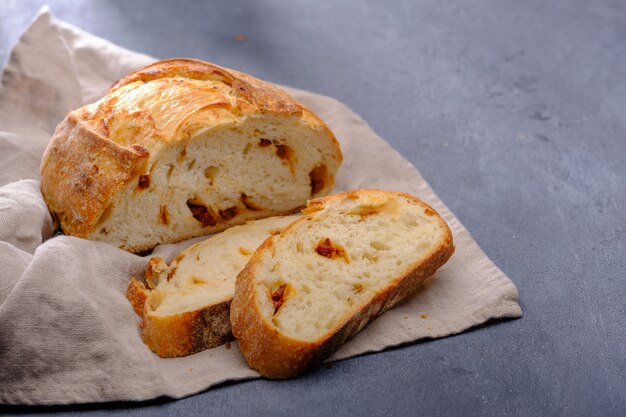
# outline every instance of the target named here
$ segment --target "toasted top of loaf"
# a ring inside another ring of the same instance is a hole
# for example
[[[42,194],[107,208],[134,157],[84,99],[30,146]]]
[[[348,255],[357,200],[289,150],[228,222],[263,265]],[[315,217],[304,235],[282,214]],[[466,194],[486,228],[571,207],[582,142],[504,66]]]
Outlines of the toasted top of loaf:
[[[147,268],[144,282],[132,280],[128,290],[128,297],[135,310],[142,318],[141,328],[143,341],[155,352],[163,357],[182,356],[191,354],[207,348],[217,346],[232,339],[229,315],[229,306],[234,294],[236,277],[260,244],[268,237],[281,232],[284,227],[301,217],[301,215],[280,216],[249,222],[240,226],[236,226],[193,245],[181,252],[168,266],[163,259],[156,257],[151,259]]]
[[[308,215],[288,226],[282,233],[267,240],[257,251],[238,277],[231,312],[233,332],[249,364],[267,377],[284,378],[297,375],[325,358],[374,318],[414,291],[421,282],[444,264],[454,251],[451,232],[445,222],[430,206],[407,194],[377,190],[357,190],[311,201],[304,212]]]
[[[117,82],[102,99],[71,112],[58,127],[43,157],[41,167],[42,193],[52,213],[58,218],[65,233],[80,237],[107,240],[106,235],[93,232],[108,214],[107,210],[116,195],[137,182],[139,189],[150,185],[149,177],[165,148],[172,149],[178,143],[181,162],[185,157],[185,144],[209,129],[236,129],[238,125],[251,118],[279,116],[294,119],[288,123],[304,125],[332,143],[333,161],[325,164],[328,174],[327,182],[312,194],[323,195],[330,191],[333,176],[341,161],[341,153],[334,135],[318,117],[277,87],[248,75],[203,61],[188,59],[173,59],[155,63],[132,73]],[[125,242],[109,237],[110,242],[133,251],[146,249],[156,244],[153,236],[148,243]],[[193,231],[176,239],[165,236],[163,240],[168,241],[214,232],[247,219],[242,218],[232,223],[203,232]],[[291,163],[289,151],[279,140],[277,155]],[[275,211],[267,214],[257,213],[256,218],[279,213]],[[313,141],[309,146],[313,149],[319,145]]]

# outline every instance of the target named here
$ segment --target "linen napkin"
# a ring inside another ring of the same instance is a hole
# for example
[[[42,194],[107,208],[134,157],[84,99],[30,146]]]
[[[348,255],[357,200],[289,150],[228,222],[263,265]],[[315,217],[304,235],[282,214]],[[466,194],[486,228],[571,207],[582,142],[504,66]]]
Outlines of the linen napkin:
[[[258,377],[241,356],[236,344],[214,348],[184,358],[162,359],[151,352],[140,340],[139,321],[124,294],[131,276],[140,276],[149,260],[106,244],[53,233],[52,221],[39,191],[38,172],[40,158],[55,128],[69,110],[99,99],[113,82],[129,72],[155,60],[151,57],[126,50],[57,20],[44,8],[16,44],[3,73],[0,94],[0,261],[0,403],[55,404],[149,399],[161,396],[182,398],[223,382]],[[291,88],[284,89],[323,118],[339,139],[345,157],[334,191],[366,187],[401,190],[417,196],[432,205],[450,225],[457,249],[451,260],[423,285],[417,293],[378,318],[332,356],[333,361],[425,338],[435,338],[458,333],[494,318],[521,317],[516,287],[483,253],[467,231],[430,188],[417,170],[346,106],[331,98]],[[199,238],[184,242],[157,246],[151,255],[169,259]]]

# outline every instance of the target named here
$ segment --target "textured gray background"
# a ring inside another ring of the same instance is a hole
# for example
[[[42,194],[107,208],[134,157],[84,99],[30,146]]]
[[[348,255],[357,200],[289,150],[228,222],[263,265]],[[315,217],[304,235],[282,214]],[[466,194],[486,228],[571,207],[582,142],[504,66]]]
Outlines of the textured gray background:
[[[108,415],[187,415],[252,416],[263,415],[590,416],[625,416],[626,408],[626,1],[543,1],[461,0],[365,1],[232,1],[182,2],[117,0],[84,2],[48,1],[55,16],[128,48],[163,58],[182,56],[202,58],[276,82],[330,95],[348,104],[419,169],[438,194],[466,226],[484,250],[518,285],[524,318],[490,325],[453,337],[420,343],[336,363],[332,369],[322,368],[299,379],[285,382],[258,380],[227,385],[178,401],[43,408],[4,408],[5,412]],[[10,49],[43,1],[0,1],[0,61],[7,61]],[[234,39],[243,33],[245,42]]]

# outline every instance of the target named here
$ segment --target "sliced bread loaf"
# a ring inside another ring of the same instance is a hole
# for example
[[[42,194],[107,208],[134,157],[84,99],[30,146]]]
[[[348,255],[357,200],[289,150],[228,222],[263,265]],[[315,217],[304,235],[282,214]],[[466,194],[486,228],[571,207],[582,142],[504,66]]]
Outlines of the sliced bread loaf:
[[[137,313],[142,319],[140,326],[143,341],[161,357],[185,356],[212,347],[220,345],[232,339],[229,315],[229,307],[234,291],[236,277],[260,244],[271,235],[276,234],[300,216],[275,217],[250,222],[215,235],[182,251],[168,266],[163,259],[154,257],[150,260],[144,282],[133,279],[129,285],[127,295]]]
[[[431,275],[448,260],[454,250],[451,232],[445,222],[430,206],[407,194],[377,190],[356,190],[310,201],[304,212],[308,214],[262,244],[237,278],[235,293],[231,306],[232,330],[249,365],[268,378],[290,378],[302,373],[325,359],[372,320],[414,291],[424,279]]]
[[[217,232],[248,220],[290,213],[305,205],[308,198],[329,194],[343,156],[334,135],[318,117],[279,88],[243,73],[198,60],[174,59],[152,64],[130,74],[115,84],[101,100],[71,112],[59,125],[44,154],[41,166],[41,188],[46,203],[66,234],[106,242],[131,251],[142,251],[159,244]]]

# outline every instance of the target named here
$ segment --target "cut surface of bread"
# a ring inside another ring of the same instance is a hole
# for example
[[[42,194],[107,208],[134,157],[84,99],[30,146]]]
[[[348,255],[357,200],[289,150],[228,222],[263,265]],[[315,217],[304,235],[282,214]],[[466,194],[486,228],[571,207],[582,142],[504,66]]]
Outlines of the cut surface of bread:
[[[232,339],[229,315],[229,307],[234,293],[236,277],[260,244],[268,237],[281,232],[283,228],[300,217],[300,215],[267,218],[231,228],[194,245],[181,252],[168,266],[163,259],[154,257],[150,260],[144,282],[133,279],[128,287],[128,297],[137,313],[142,319],[141,327],[142,339],[154,352],[163,357],[185,356],[212,347],[220,345]]]
[[[131,251],[142,251],[159,244],[217,232],[248,220],[291,213],[304,205],[309,198],[329,194],[343,156],[334,135],[318,117],[277,87],[242,73],[197,60],[175,59],[155,63],[128,75],[113,86],[104,98],[70,113],[58,127],[43,157],[41,166],[42,192],[49,208],[66,234],[106,242]]]
[[[238,276],[234,298],[231,305],[231,325],[241,350],[250,366],[268,378],[290,378],[304,372],[323,360],[359,331],[370,321],[414,291],[424,279],[431,275],[448,260],[454,250],[451,233],[447,225],[434,209],[412,196],[396,192],[376,190],[356,190],[310,201],[303,218],[291,224],[280,234],[265,241]]]

